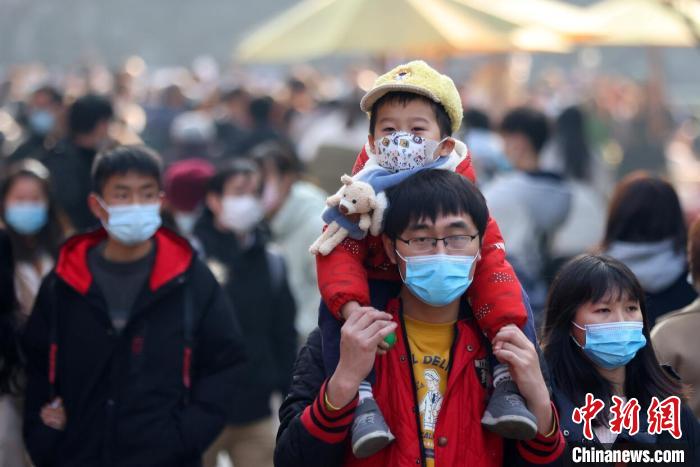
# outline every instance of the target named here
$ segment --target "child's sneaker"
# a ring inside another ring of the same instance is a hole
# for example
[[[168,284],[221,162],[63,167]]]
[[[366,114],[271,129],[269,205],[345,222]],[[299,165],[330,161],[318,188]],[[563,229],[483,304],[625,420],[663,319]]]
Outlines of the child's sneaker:
[[[481,422],[487,429],[509,439],[526,440],[534,438],[537,433],[537,419],[528,409],[514,382],[509,379],[497,384],[490,398],[489,403],[483,416]]]
[[[356,458],[366,458],[378,452],[392,442],[395,438],[388,427],[378,406],[373,398],[364,398],[355,410],[354,421],[352,427],[352,449]]]

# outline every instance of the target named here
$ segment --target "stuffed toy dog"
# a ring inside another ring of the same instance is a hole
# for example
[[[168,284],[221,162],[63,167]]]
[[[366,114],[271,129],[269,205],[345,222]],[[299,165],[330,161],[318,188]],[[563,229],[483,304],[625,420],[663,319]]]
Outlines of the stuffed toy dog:
[[[379,235],[382,230],[382,222],[387,203],[384,193],[377,195],[370,184],[355,180],[346,174],[340,178],[343,185],[337,193],[326,200],[328,208],[323,214],[323,218],[328,227],[311,246],[309,250],[312,254],[327,255],[348,236],[357,240],[361,240],[366,236],[368,231],[373,235]]]

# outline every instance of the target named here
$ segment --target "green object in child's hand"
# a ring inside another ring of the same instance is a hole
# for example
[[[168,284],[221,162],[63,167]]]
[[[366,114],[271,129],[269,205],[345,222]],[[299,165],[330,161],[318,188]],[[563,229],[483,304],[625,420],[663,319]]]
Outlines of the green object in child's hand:
[[[394,332],[392,332],[384,338],[384,342],[385,342],[391,347],[389,348],[393,347],[397,340],[396,333]]]

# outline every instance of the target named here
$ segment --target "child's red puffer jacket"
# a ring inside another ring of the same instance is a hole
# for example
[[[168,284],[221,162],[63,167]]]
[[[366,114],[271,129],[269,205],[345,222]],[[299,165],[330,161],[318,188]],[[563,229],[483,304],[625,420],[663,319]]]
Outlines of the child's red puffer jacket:
[[[504,241],[497,225],[493,219],[489,218],[482,245],[481,259],[477,264],[474,279],[466,294],[480,326],[490,339],[494,337],[498,330],[506,324],[515,324],[522,328],[527,319],[527,314],[518,280],[511,266],[506,260]],[[317,255],[317,271],[319,288],[322,298],[330,310],[340,319],[340,307],[351,301],[356,301],[362,305],[369,305],[370,301],[367,279],[401,280],[395,265],[390,262],[383,249],[381,238],[369,235],[360,241],[347,238],[327,256]],[[456,168],[456,172],[475,183],[476,178],[469,154]],[[365,147],[358,156],[353,169],[353,175],[362,169],[368,158]]]

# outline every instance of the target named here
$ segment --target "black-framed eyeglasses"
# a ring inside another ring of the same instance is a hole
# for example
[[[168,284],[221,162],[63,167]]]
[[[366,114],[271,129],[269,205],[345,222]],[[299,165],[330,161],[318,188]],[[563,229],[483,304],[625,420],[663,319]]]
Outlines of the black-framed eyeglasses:
[[[399,237],[398,239],[409,246],[410,249],[416,253],[430,252],[436,248],[438,241],[442,241],[446,250],[456,252],[465,250],[469,247],[470,243],[476,239],[478,235],[465,235],[455,235],[442,238],[430,237],[418,237],[407,240]]]

